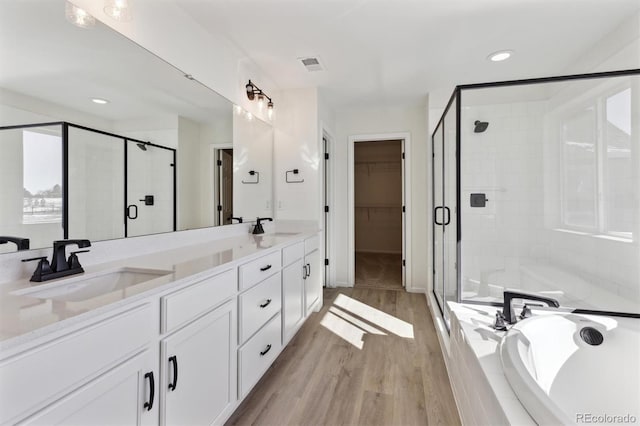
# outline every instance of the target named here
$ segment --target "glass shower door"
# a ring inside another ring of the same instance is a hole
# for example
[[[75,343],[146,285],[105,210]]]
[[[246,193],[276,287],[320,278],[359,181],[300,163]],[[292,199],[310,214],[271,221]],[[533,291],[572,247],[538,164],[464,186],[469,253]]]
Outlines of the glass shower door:
[[[128,237],[173,231],[175,230],[174,173],[174,150],[132,141],[127,141],[127,176],[126,180],[127,204],[125,210],[126,232]]]
[[[443,136],[444,134],[442,124],[434,134],[432,142],[433,152],[433,159],[432,163],[433,171],[433,254],[433,291],[440,307],[444,312],[444,229],[443,221],[444,214],[443,167]]]

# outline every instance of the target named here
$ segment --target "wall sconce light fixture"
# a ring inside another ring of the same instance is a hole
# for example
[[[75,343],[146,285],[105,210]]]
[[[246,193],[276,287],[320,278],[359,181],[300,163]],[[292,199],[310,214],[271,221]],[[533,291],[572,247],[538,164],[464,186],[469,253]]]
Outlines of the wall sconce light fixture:
[[[132,17],[131,8],[131,4],[132,0],[105,0],[104,12],[109,16],[114,19],[118,21],[125,22],[131,21]]]
[[[271,98],[253,83],[249,80],[248,84],[245,86],[248,99],[253,101],[257,97],[259,109],[264,109],[265,99],[268,100],[267,105],[267,110],[268,118],[271,119],[273,115],[274,104]]]
[[[95,26],[95,18],[83,9],[82,9],[67,1],[65,5],[65,15],[67,20],[71,23],[81,28],[91,28]]]

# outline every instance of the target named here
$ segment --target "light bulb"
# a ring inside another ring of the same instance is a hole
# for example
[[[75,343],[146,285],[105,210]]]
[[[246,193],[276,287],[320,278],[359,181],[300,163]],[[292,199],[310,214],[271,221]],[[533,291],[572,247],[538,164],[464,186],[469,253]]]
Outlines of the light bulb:
[[[264,107],[264,96],[261,94],[259,94],[258,97],[258,106],[259,110],[262,110]]]
[[[83,28],[92,28],[95,24],[95,18],[88,13],[84,10],[66,1],[65,8],[65,15],[67,20],[74,25]]]
[[[268,120],[272,120],[273,116],[273,102],[270,101],[268,104],[267,109]]]
[[[105,0],[104,12],[109,16],[117,21],[126,22],[130,21],[132,17],[131,10],[131,0]]]

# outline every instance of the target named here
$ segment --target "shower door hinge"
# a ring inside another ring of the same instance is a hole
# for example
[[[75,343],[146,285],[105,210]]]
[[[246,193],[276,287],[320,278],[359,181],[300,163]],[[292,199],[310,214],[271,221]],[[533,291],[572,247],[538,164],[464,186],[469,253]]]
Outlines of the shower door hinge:
[[[324,262],[325,266],[328,266],[329,264],[329,259],[326,259],[325,257]]]
[[[325,160],[328,160],[329,158],[329,153],[325,153],[324,156]]]
[[[218,166],[222,166],[222,160],[217,160],[217,164]]]

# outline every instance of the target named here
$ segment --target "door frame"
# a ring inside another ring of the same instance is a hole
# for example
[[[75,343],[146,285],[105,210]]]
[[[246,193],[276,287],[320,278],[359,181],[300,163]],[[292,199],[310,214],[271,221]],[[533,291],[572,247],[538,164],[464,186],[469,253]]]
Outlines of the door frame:
[[[394,133],[362,134],[349,136],[348,145],[348,260],[348,282],[352,288],[355,284],[355,190],[354,186],[355,178],[355,159],[354,155],[355,143],[362,142],[370,142],[392,140],[400,140],[405,157],[402,163],[402,196],[405,212],[403,216],[402,257],[405,262],[402,270],[403,286],[408,291],[413,291],[411,271],[411,198],[408,194],[411,194],[411,132],[396,132]]]
[[[221,182],[219,174],[219,166],[217,165],[217,161],[220,157],[219,151],[227,149],[233,149],[233,143],[225,143],[221,144],[210,144],[210,176],[209,181],[211,182],[213,194],[213,201],[212,212],[214,226],[220,226],[220,215],[216,207],[220,204],[221,189],[220,188]]]
[[[321,262],[325,263],[324,259],[329,259],[329,265],[323,266],[325,271],[323,285],[328,288],[335,288],[336,277],[335,258],[330,257],[336,253],[334,232],[335,224],[335,205],[334,200],[335,166],[331,167],[335,162],[335,139],[332,133],[323,125],[321,125],[320,151],[322,164],[322,176],[320,180],[322,198],[320,204],[322,221],[320,221],[323,231],[322,248],[324,257]],[[329,205],[329,212],[324,212],[325,205]],[[325,153],[329,153],[329,160],[325,160]]]

